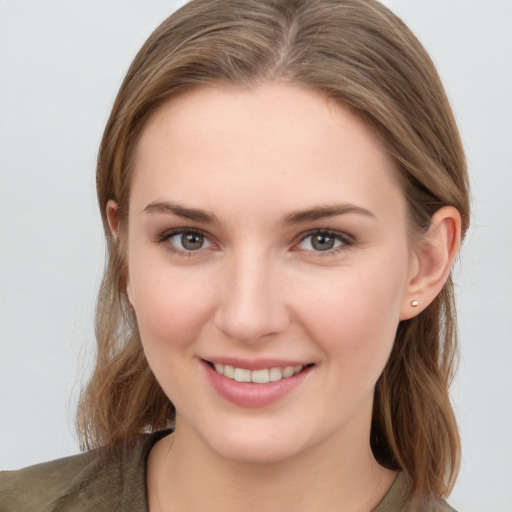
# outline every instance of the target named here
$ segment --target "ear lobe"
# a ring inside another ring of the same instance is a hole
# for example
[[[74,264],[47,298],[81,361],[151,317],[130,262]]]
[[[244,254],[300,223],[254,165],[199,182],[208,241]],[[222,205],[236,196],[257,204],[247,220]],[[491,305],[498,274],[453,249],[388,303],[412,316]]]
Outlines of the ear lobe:
[[[428,233],[418,241],[415,251],[415,263],[413,272],[410,278],[401,311],[400,320],[404,320],[414,317],[429,305],[441,291],[450,273],[452,266],[460,245],[461,233],[461,219],[459,211],[449,205],[438,210],[434,215]]]

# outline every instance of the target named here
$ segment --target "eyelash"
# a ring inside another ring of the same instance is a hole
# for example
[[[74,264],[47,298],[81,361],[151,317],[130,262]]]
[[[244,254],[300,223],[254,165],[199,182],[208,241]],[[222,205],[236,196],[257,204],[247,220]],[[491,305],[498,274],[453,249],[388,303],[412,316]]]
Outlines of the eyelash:
[[[201,231],[193,228],[181,228],[168,231],[162,233],[155,238],[157,243],[165,244],[165,248],[170,252],[182,256],[191,257],[195,255],[200,252],[200,248],[197,251],[180,249],[170,243],[165,243],[175,236],[182,234],[186,234],[195,235],[201,237],[205,240],[210,240],[209,235],[208,235]]]
[[[317,256],[330,256],[342,252],[355,245],[355,240],[349,235],[343,232],[324,229],[314,229],[300,235],[298,242],[294,244],[294,247],[314,236],[325,236],[326,238],[330,238],[341,243],[339,246],[323,251],[317,251],[311,250],[310,252],[315,254]]]
[[[342,232],[324,229],[315,229],[299,235],[298,241],[293,244],[292,250],[297,251],[296,247],[300,244],[304,242],[309,238],[315,236],[324,236],[341,243],[339,246],[323,251],[307,250],[317,256],[328,256],[339,253],[355,245],[355,240],[349,235]],[[200,230],[192,228],[181,228],[163,232],[155,238],[157,243],[165,244],[165,248],[170,252],[182,256],[191,257],[199,254],[203,248],[196,250],[188,250],[180,249],[168,242],[173,237],[181,234],[189,234],[201,237],[214,246],[216,245],[210,239],[209,235]]]

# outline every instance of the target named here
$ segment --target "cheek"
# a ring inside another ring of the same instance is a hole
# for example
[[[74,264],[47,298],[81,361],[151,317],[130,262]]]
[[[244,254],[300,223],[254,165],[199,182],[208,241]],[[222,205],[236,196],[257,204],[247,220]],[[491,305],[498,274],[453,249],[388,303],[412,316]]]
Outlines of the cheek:
[[[393,269],[380,270],[377,266],[372,272],[371,266],[366,266],[363,272],[352,269],[342,269],[322,285],[317,282],[309,283],[307,295],[303,294],[300,300],[302,311],[299,315],[303,320],[305,329],[309,331],[326,356],[338,365],[346,366],[344,372],[355,376],[373,373],[377,379],[387,361],[393,344],[398,324],[405,282],[400,265]]]
[[[150,367],[161,387],[177,409],[181,410],[191,403],[196,392],[195,379],[190,378],[190,362],[195,358],[194,341],[198,339],[201,331],[208,320],[212,306],[212,293],[213,285],[206,287],[200,272],[192,274],[174,271],[165,266],[159,267],[153,264],[150,271],[148,267],[139,269],[134,266],[130,272],[133,301],[140,335],[144,351]],[[184,381],[189,384],[183,386]]]
[[[170,353],[186,347],[189,342],[197,337],[199,332],[210,315],[213,307],[215,283],[210,278],[206,279],[201,271],[181,272],[164,265],[160,266],[153,261],[152,265],[144,266],[136,265],[138,260],[134,259],[134,263],[130,268],[130,282],[132,302],[136,314],[139,330],[144,348],[149,358],[158,357],[164,357],[165,353]]]

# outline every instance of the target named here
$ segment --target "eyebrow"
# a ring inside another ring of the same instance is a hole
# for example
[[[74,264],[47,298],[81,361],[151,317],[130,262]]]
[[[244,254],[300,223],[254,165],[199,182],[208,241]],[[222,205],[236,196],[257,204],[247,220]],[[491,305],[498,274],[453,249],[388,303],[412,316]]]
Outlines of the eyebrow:
[[[151,213],[170,214],[190,220],[208,224],[220,224],[219,220],[214,214],[201,209],[189,208],[179,204],[165,201],[157,201],[149,204],[144,208],[144,212]]]
[[[336,216],[353,213],[374,218],[376,217],[370,210],[348,203],[341,203],[332,205],[320,206],[307,209],[286,214],[281,218],[281,223],[285,225],[296,224],[313,221]]]
[[[282,216],[279,222],[283,225],[287,225],[298,224],[346,214],[357,214],[373,218],[376,216],[369,210],[349,203],[337,204],[313,207],[308,209],[291,212]],[[219,220],[213,213],[200,209],[186,207],[177,203],[165,201],[156,201],[149,204],[144,208],[144,212],[174,215],[193,221],[209,224],[221,224]]]

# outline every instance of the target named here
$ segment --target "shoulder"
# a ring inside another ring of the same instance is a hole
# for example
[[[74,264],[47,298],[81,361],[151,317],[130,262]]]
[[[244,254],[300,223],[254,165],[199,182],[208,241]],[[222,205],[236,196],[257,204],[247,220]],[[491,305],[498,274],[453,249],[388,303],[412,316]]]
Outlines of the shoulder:
[[[442,499],[426,504],[412,504],[408,501],[409,495],[409,482],[405,473],[401,472],[397,476],[392,486],[386,495],[377,507],[371,512],[456,512],[446,501]]]
[[[147,510],[145,482],[145,467],[147,456],[152,446],[164,433],[142,436],[129,446],[116,450],[104,448],[65,458],[28,467],[20,470],[0,472],[0,512],[52,512],[57,510],[64,512],[106,511],[138,512]]]
[[[5,471],[0,473],[0,502],[2,511],[28,510],[51,510],[63,496],[69,496],[71,490],[91,472],[91,468],[98,467],[98,452],[89,452],[82,454],[36,465],[15,471]]]

